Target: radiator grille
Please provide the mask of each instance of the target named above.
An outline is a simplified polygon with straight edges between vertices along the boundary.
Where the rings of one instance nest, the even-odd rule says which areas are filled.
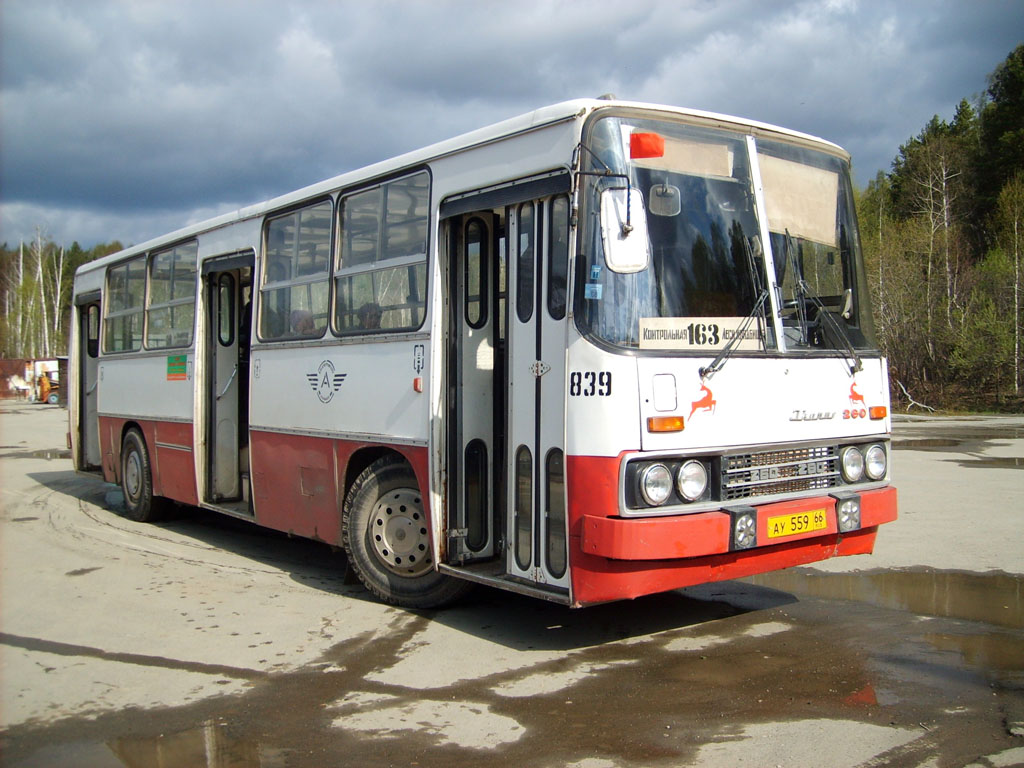
[[[800,448],[722,456],[722,499],[727,501],[762,496],[831,488],[840,484],[838,461],[838,450],[836,446],[821,446],[810,448]]]

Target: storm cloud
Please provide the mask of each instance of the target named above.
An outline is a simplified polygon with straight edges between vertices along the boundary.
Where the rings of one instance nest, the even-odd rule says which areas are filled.
[[[1016,1],[942,2],[919,0],[891,3],[838,0],[701,2],[524,0],[520,2],[272,2],[268,0],[176,0],[172,2],[4,0],[0,8],[0,241],[14,243],[42,228],[58,243],[140,240],[556,101],[611,92],[620,97],[736,114],[819,135],[851,150],[860,185],[888,167],[898,147],[935,115],[950,119],[959,100],[983,92],[987,76],[1022,39],[1024,4]]]

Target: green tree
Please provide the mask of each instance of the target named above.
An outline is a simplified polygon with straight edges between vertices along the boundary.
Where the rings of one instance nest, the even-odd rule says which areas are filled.
[[[1003,249],[994,249],[975,270],[977,281],[973,289],[950,356],[950,368],[965,388],[965,397],[974,404],[982,404],[988,391],[994,390],[995,403],[1000,403],[1004,386],[1013,379],[1015,366],[1012,312],[1013,306],[1011,285],[1013,270],[1012,262]]]
[[[1012,297],[1007,307],[1013,340],[1013,386],[1015,395],[1020,393],[1024,374],[1021,363],[1022,351],[1022,333],[1024,322],[1022,302],[1024,290],[1022,283],[1021,259],[1024,254],[1024,171],[1018,171],[1016,175],[1006,184],[1000,193],[997,203],[998,240],[1007,255],[1008,263],[1007,276]]]
[[[980,114],[980,144],[977,165],[977,188],[980,215],[987,219],[996,209],[999,194],[1009,180],[1024,170],[1024,43],[1015,48],[990,76],[987,92],[988,100]]]
[[[81,264],[122,249],[120,242],[98,245],[86,251],[76,242],[68,249],[53,242],[39,227],[32,241],[10,249],[5,243],[0,249],[0,356],[12,358],[44,358],[66,354],[71,292],[74,272]]]

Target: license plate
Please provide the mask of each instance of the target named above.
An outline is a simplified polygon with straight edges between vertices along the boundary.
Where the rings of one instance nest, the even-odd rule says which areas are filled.
[[[827,525],[826,511],[822,509],[805,512],[795,513],[779,516],[769,517],[767,521],[767,532],[768,538],[777,538],[825,529]]]

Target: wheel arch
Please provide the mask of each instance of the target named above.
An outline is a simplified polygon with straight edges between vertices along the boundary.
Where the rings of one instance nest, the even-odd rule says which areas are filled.
[[[396,457],[408,465],[416,475],[420,492],[424,495],[425,501],[429,496],[429,478],[426,472],[425,462],[417,460],[413,453],[399,446],[383,445],[372,445],[360,448],[351,455],[346,463],[344,476],[340,488],[339,509],[343,506],[355,482],[365,469],[378,460],[385,457]]]

